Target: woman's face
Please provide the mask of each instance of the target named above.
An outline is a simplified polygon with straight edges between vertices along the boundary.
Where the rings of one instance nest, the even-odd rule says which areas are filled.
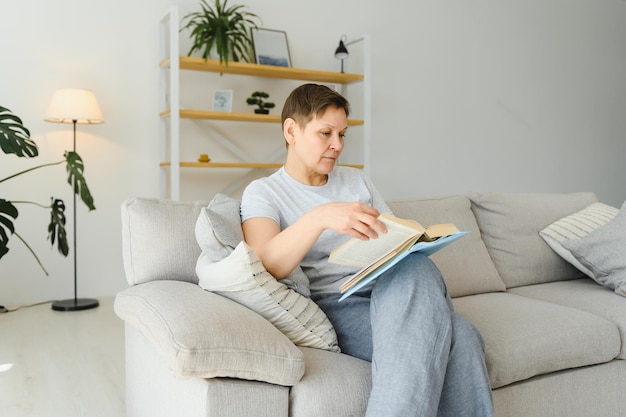
[[[311,179],[322,177],[324,183],[327,175],[333,170],[344,147],[344,139],[348,126],[345,110],[331,105],[321,116],[315,117],[303,128],[297,125],[293,119],[287,119],[291,122],[286,122],[285,131],[285,138],[289,144],[287,167],[294,171],[289,173],[305,183],[311,183],[311,181],[306,181],[304,177]],[[315,180],[311,185],[316,185]]]

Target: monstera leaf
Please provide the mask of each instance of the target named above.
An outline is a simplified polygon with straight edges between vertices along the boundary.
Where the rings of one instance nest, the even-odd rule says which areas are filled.
[[[9,251],[8,245],[9,235],[12,235],[15,231],[13,221],[18,217],[18,211],[12,203],[4,199],[0,199],[0,259]]]
[[[15,115],[8,109],[0,106],[0,149],[6,154],[15,154],[19,157],[34,157],[38,156],[38,149],[36,144],[30,137],[30,132],[22,123],[21,119]]]
[[[68,184],[73,185],[74,193],[80,195],[81,199],[90,210],[95,210],[94,202],[83,174],[84,166],[82,159],[76,152],[69,151],[64,154],[67,162]]]
[[[65,205],[63,201],[59,199],[53,199],[51,207],[51,219],[48,228],[48,238],[53,246],[57,242],[58,250],[63,256],[67,256],[69,252],[69,247],[65,228],[66,218],[64,213],[65,211]]]

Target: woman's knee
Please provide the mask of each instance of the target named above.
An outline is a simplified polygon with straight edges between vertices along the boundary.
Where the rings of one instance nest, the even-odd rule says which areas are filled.
[[[375,286],[384,287],[385,291],[390,291],[409,296],[417,294],[424,296],[440,294],[447,296],[447,290],[445,282],[439,270],[431,259],[418,253],[409,255],[381,276]]]
[[[465,346],[470,351],[475,351],[477,350],[484,354],[485,347],[483,337],[477,328],[465,318],[457,313],[452,313],[453,339],[453,345],[460,345]]]

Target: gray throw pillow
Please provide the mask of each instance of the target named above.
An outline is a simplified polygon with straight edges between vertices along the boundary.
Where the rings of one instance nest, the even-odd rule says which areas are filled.
[[[612,289],[618,294],[626,297],[626,201],[614,219],[583,237],[579,239],[571,239],[563,242],[563,246],[572,253],[575,258],[591,272],[590,277],[600,284]]]
[[[596,202],[577,212],[562,218],[551,224],[540,231],[540,235],[551,248],[564,259],[590,277],[592,273],[573,256],[573,254],[563,246],[563,242],[570,240],[583,238],[593,231],[613,220],[619,211],[617,208],[598,202]]]
[[[234,249],[243,239],[243,235],[241,227],[240,211],[240,202],[230,197],[223,194],[216,194],[207,207],[202,208],[196,222],[195,231],[196,239],[203,253],[213,262],[217,262],[229,255]]]
[[[218,192],[206,207],[202,208],[195,225],[195,235],[205,261],[218,262],[230,255],[238,244],[243,240],[243,234],[241,226],[240,209],[240,201]],[[310,297],[309,280],[299,266],[280,282],[306,297]]]

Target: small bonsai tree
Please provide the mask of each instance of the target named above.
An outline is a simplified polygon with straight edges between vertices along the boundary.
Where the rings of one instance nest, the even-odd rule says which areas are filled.
[[[255,105],[259,108],[255,109],[255,113],[268,114],[270,109],[275,107],[275,103],[265,101],[263,100],[269,98],[269,94],[265,92],[257,91],[252,93],[250,98],[249,96],[246,101],[248,105]]]
[[[65,205],[63,200],[51,197],[49,205],[28,201],[12,201],[0,197],[0,259],[9,252],[8,242],[11,236],[15,236],[24,244],[34,257],[46,275],[48,273],[35,253],[22,236],[16,232],[14,222],[19,214],[17,207],[21,204],[31,204],[50,210],[50,223],[48,227],[48,238],[53,246],[56,242],[60,254],[67,257],[69,249],[65,227]],[[38,148],[36,144],[30,137],[30,132],[23,124],[21,119],[15,115],[8,109],[0,106],[0,149],[6,154],[14,154],[18,157],[24,157],[29,158],[38,156]],[[68,177],[67,181],[76,193],[90,210],[95,210],[93,199],[83,175],[84,167],[82,159],[76,152],[66,150],[63,160],[56,162],[39,165],[0,179],[0,183],[4,182],[37,169],[66,163]]]

